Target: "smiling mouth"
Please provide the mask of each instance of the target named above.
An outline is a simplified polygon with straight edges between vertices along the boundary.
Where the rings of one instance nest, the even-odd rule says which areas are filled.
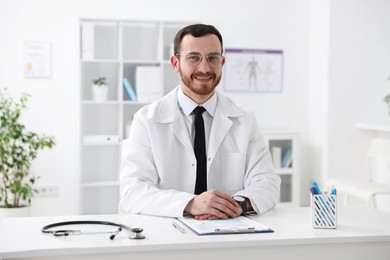
[[[211,76],[195,76],[194,78],[199,81],[200,81],[206,82],[211,80],[215,77]]]

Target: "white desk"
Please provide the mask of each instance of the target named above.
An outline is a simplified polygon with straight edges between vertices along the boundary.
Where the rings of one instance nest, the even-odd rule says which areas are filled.
[[[171,225],[173,219],[139,215],[112,215],[56,217],[15,218],[2,220],[0,228],[0,258],[41,259],[91,259],[95,260],[106,259],[181,259],[311,259],[373,259],[390,259],[390,214],[363,208],[340,208],[338,212],[338,230],[312,229],[311,224],[310,208],[278,208],[254,218],[274,229],[274,233],[241,234],[225,235],[198,236],[187,229],[187,233],[182,233]],[[97,219],[120,222],[133,227],[144,227],[145,240],[131,240],[126,237],[126,232],[122,232],[115,240],[110,241],[107,234],[64,237],[55,237],[40,232],[41,227],[55,221]]]

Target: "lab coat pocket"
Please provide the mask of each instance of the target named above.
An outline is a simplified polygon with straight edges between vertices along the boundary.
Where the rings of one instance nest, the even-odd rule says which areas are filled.
[[[221,156],[221,167],[222,173],[221,171],[223,185],[227,190],[234,191],[243,189],[243,183],[245,171],[245,153],[223,153]]]

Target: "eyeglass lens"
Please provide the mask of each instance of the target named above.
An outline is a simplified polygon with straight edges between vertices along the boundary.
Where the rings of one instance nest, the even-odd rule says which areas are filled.
[[[221,64],[222,56],[220,53],[210,53],[206,55],[206,59],[210,67],[216,67],[220,65]],[[203,55],[199,53],[190,53],[185,56],[186,61],[192,66],[197,66],[201,63],[203,59]]]

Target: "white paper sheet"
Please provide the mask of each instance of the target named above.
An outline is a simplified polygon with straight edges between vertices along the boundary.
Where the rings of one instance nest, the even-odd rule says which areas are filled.
[[[180,221],[196,233],[200,235],[213,234],[241,233],[251,233],[274,232],[270,228],[262,224],[247,217],[243,216],[240,216],[236,218],[231,218],[224,220],[196,220],[192,217],[188,217],[178,218],[179,222]]]

